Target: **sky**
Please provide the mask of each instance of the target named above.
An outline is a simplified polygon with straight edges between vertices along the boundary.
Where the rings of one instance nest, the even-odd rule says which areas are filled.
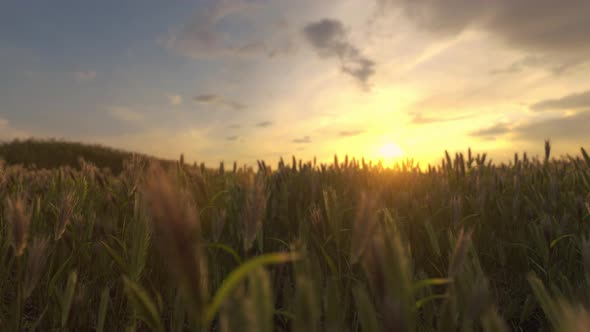
[[[590,2],[586,0],[445,0],[173,0],[29,1],[3,0],[0,9],[0,140],[34,137],[96,143],[173,159],[184,153],[186,160],[216,164],[220,161],[250,163],[263,159],[271,162],[293,155],[305,159],[331,160],[334,153],[390,162],[409,157],[423,164],[441,159],[445,150],[487,152],[497,161],[506,160],[515,153],[541,154],[544,139],[551,139],[555,155],[577,154],[580,147],[590,148]]]

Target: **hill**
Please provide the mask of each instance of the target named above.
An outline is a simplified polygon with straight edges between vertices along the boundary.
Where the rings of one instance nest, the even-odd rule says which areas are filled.
[[[68,166],[78,169],[80,166],[80,158],[95,165],[100,168],[109,168],[114,174],[118,174],[122,171],[124,161],[135,155],[139,154],[107,147],[96,144],[87,144],[51,139],[47,140],[33,139],[26,140],[16,140],[0,144],[0,158],[10,165],[15,165],[20,164],[26,167],[33,167],[49,169],[64,166]],[[154,158],[144,155],[140,155],[149,158]]]

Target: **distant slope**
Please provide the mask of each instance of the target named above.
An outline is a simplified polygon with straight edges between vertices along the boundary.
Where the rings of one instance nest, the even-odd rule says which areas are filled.
[[[82,158],[100,168],[110,168],[113,173],[117,174],[122,171],[124,161],[132,157],[134,153],[124,151],[93,144],[86,144],[56,140],[45,140],[30,139],[26,140],[15,140],[11,142],[0,143],[0,158],[10,165],[19,164],[29,167],[34,165],[38,168],[44,168],[49,169],[64,166],[69,166],[75,168],[79,168],[80,164],[78,159]]]

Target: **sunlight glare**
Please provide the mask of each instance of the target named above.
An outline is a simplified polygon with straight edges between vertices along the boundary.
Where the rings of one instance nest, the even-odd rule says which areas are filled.
[[[385,158],[386,159],[394,159],[402,156],[403,154],[403,150],[395,143],[390,142],[382,146],[380,150],[379,150],[381,157]]]

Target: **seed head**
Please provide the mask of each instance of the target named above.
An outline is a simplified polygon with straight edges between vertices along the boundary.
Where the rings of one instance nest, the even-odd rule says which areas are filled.
[[[225,224],[227,217],[227,210],[224,208],[217,208],[213,209],[213,222],[211,227],[212,237],[215,242],[218,242],[222,234]]]
[[[249,180],[246,199],[243,211],[243,230],[242,234],[245,250],[249,250],[251,247],[254,240],[262,227],[262,223],[266,210],[267,200],[268,200],[266,191],[265,190],[263,173],[260,173]]]
[[[42,275],[47,259],[46,250],[50,239],[45,238],[43,239],[37,238],[34,239],[30,248],[27,260],[25,279],[24,280],[23,292],[25,299],[29,297],[36,286]]]
[[[59,240],[62,236],[66,229],[66,228],[70,223],[73,216],[74,209],[77,202],[75,198],[73,193],[70,192],[64,195],[59,203],[57,224],[55,224],[54,235],[54,240]]]
[[[29,227],[31,218],[31,214],[27,212],[27,209],[25,201],[22,196],[18,196],[15,198],[7,198],[7,219],[12,228],[12,243],[16,256],[21,256],[27,244]]]
[[[6,181],[6,172],[4,164],[4,162],[1,158],[0,160],[0,190],[2,190]]]
[[[151,217],[154,230],[153,239],[162,257],[168,262],[172,272],[186,290],[187,299],[197,313],[201,314],[206,298],[206,265],[202,254],[199,216],[193,201],[186,192],[182,192],[174,186],[171,180],[162,168],[155,163],[149,169],[147,179],[143,191],[146,197],[147,207]]]
[[[451,200],[450,204],[452,209],[453,217],[453,221],[455,225],[459,224],[462,218],[462,209],[463,205],[462,200],[460,196],[456,195]]]
[[[453,252],[450,264],[448,273],[449,277],[453,277],[457,275],[463,269],[463,265],[467,257],[468,251],[470,247],[471,243],[471,231],[467,232],[466,233],[462,228],[456,240],[455,248]]]
[[[353,236],[351,246],[351,262],[354,263],[358,262],[360,258],[363,254],[368,244],[373,238],[378,225],[378,221],[376,213],[377,210],[376,205],[376,200],[374,197],[370,197],[366,192],[361,192],[360,201],[353,227]]]

